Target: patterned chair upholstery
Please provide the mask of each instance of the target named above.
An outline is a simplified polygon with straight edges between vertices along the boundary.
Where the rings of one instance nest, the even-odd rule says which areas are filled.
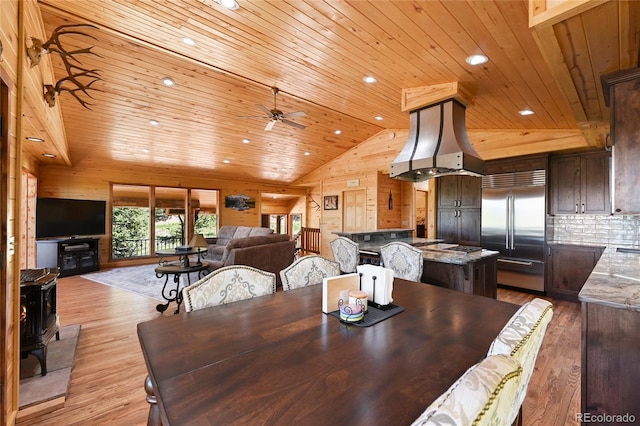
[[[515,313],[492,343],[488,352],[488,356],[500,354],[509,355],[518,361],[523,368],[522,379],[517,394],[517,399],[510,416],[511,424],[515,421],[521,413],[522,404],[525,398],[529,382],[533,372],[538,353],[548,325],[553,315],[553,304],[543,299],[537,298],[525,304]]]
[[[186,287],[182,290],[184,304],[186,312],[257,297],[276,293],[276,274],[244,265],[234,265],[217,269],[190,286]]]
[[[445,392],[430,405],[412,425],[445,425],[449,426],[490,425],[510,425],[509,418],[511,408],[514,403],[522,369],[518,361],[507,355],[495,355],[484,359],[469,369]]]
[[[400,278],[412,281],[420,282],[422,277],[423,269],[423,254],[421,250],[406,243],[402,242],[391,242],[381,247],[380,249],[383,266],[393,270],[395,278]]]
[[[324,277],[331,277],[340,275],[340,265],[336,262],[330,260],[318,255],[311,255],[302,257],[280,272],[283,290],[288,290],[301,287],[305,287],[311,285],[322,284]]]
[[[341,273],[352,273],[356,272],[356,266],[360,263],[359,244],[348,238],[340,236],[330,242],[331,247],[334,259],[336,261],[340,264]]]

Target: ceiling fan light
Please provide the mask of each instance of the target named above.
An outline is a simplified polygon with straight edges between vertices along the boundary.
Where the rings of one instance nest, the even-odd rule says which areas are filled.
[[[218,2],[219,4],[227,9],[232,10],[237,10],[239,7],[239,5],[237,1],[235,0],[218,0]]]

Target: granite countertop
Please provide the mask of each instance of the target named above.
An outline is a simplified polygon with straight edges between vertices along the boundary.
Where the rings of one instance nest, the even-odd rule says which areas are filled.
[[[391,240],[385,241],[359,242],[359,249],[362,251],[366,251],[380,255],[380,247],[388,243],[393,242],[403,242],[413,246],[420,247],[433,244],[442,242],[441,239],[414,238],[413,238],[399,238]]]
[[[332,232],[333,234],[341,236],[359,235],[378,234],[387,234],[399,232],[413,232],[414,230],[410,228],[397,228],[395,229],[387,229],[373,230],[365,231],[343,232]]]
[[[400,241],[410,243],[419,240],[420,244],[411,244],[420,248],[423,252],[423,256],[424,260],[442,263],[454,264],[459,265],[463,265],[494,256],[500,255],[498,251],[493,251],[484,249],[469,253],[448,250],[442,249],[439,243],[443,240],[433,240],[418,238],[411,239],[399,239],[393,241]],[[359,247],[361,251],[365,251],[379,255],[381,246],[387,243],[375,243],[365,244],[360,243]]]
[[[640,253],[623,253],[612,249],[605,251],[587,280],[579,294],[579,301],[604,305],[616,308],[640,311]]]
[[[500,253],[497,251],[493,251],[485,249],[480,250],[468,253],[462,252],[441,250],[437,249],[430,249],[429,246],[421,247],[424,260],[436,262],[460,265],[464,265],[491,257],[497,257]]]

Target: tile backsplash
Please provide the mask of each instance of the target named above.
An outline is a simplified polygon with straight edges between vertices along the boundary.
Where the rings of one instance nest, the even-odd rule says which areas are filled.
[[[607,250],[614,249],[619,246],[640,248],[640,216],[622,215],[592,215],[581,214],[577,215],[563,215],[547,216],[547,241],[559,243],[576,243],[590,245],[594,244],[607,246]]]

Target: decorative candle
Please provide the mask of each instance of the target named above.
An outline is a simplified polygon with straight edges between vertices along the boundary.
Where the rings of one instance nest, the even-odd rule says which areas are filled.
[[[350,290],[349,293],[349,304],[354,305],[362,305],[364,312],[366,313],[368,309],[367,300],[367,294],[365,291],[355,290]]]

